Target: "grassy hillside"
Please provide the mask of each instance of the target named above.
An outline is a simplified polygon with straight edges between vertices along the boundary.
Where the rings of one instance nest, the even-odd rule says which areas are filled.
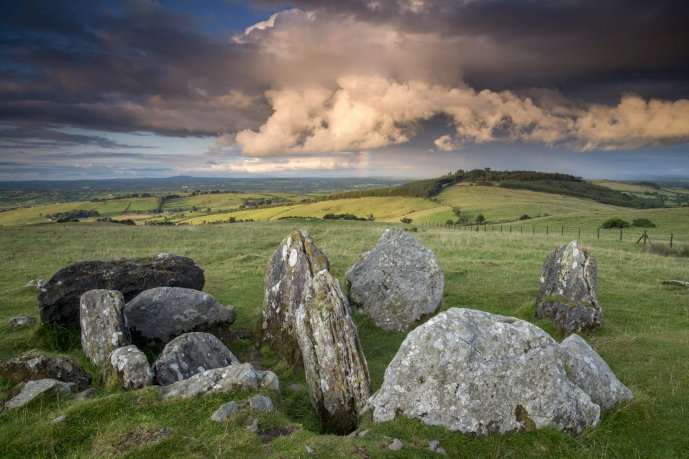
[[[660,281],[671,278],[689,280],[689,260],[643,253],[636,244],[585,237],[583,243],[598,261],[598,291],[605,318],[603,328],[587,338],[634,394],[635,400],[606,414],[598,427],[575,437],[551,430],[475,438],[405,420],[375,425],[367,414],[361,428],[371,430],[363,439],[320,435],[306,390],[291,391],[289,385],[303,381],[302,371],[290,369],[267,354],[264,364],[281,377],[282,395],[277,414],[259,417],[260,430],[299,422],[303,429],[265,445],[243,425],[251,422],[241,415],[222,425],[209,421],[210,414],[224,402],[244,399],[250,394],[229,394],[181,402],[161,402],[150,389],[125,393],[98,388],[97,398],[86,402],[37,402],[20,411],[0,412],[0,457],[80,457],[124,453],[129,457],[305,457],[306,445],[315,450],[313,457],[379,457],[393,455],[387,448],[393,437],[402,439],[406,446],[394,457],[437,457],[427,450],[428,440],[439,440],[451,457],[683,457],[689,449],[689,428],[686,409],[689,404],[689,307],[686,290],[661,286]],[[36,315],[36,292],[22,286],[31,278],[48,277],[57,269],[78,259],[120,256],[142,256],[164,251],[192,257],[206,271],[206,290],[224,303],[237,306],[236,328],[251,328],[260,316],[265,262],[283,237],[296,228],[308,228],[316,243],[330,259],[334,275],[340,278],[364,251],[370,250],[386,226],[382,223],[300,220],[200,226],[158,227],[76,224],[62,224],[0,229],[0,248],[6,259],[0,270],[0,358],[8,358],[30,348],[73,355],[86,364],[76,335],[36,326],[26,330],[10,330],[6,320],[21,313]],[[534,318],[534,305],[541,265],[548,251],[572,237],[464,232],[450,229],[421,227],[414,235],[436,252],[446,277],[442,309],[460,306],[520,317],[553,331],[551,326]],[[380,387],[385,369],[405,335],[381,331],[357,314],[356,319],[375,388]],[[689,226],[688,214],[659,209],[653,218],[666,227]],[[167,428],[172,436],[152,446],[141,445],[143,436]],[[251,357],[251,341],[241,340],[232,349],[243,361]],[[448,190],[447,199],[462,199],[477,189]],[[49,424],[49,420],[64,413],[69,417],[63,424]],[[518,213],[506,207],[492,211],[505,217]],[[9,387],[0,380],[0,397]]]

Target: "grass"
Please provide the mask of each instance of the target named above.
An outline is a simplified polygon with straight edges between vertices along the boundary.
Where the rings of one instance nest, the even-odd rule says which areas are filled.
[[[0,413],[0,457],[79,457],[121,453],[131,457],[304,457],[307,445],[315,450],[314,457],[379,457],[393,454],[386,448],[393,438],[401,438],[407,446],[394,457],[434,457],[427,449],[428,441],[438,439],[452,457],[683,457],[689,449],[689,301],[685,290],[660,285],[663,279],[689,279],[689,259],[646,253],[633,243],[587,238],[582,242],[598,261],[598,294],[605,316],[603,328],[587,338],[635,395],[635,400],[605,415],[600,426],[576,437],[549,430],[477,439],[403,419],[375,425],[367,414],[361,428],[372,430],[366,437],[354,439],[320,434],[305,390],[291,391],[288,385],[303,382],[303,374],[270,357],[265,363],[279,374],[283,391],[278,413],[259,419],[261,429],[293,423],[303,423],[304,429],[265,445],[242,427],[250,421],[243,414],[221,425],[209,421],[210,415],[220,404],[249,394],[229,394],[179,402],[161,402],[150,389],[131,393],[109,392],[101,387],[95,399],[83,403],[39,401],[22,410]],[[164,251],[192,257],[206,272],[206,290],[223,303],[236,305],[238,317],[234,327],[251,329],[260,315],[263,292],[263,275],[269,255],[292,229],[305,227],[330,260],[333,274],[340,279],[361,253],[371,249],[387,224],[374,222],[288,220],[220,225],[160,227],[82,224],[0,228],[0,251],[5,255],[0,274],[0,358],[8,358],[30,349],[70,354],[86,364],[74,332],[37,325],[28,329],[10,330],[6,320],[21,313],[37,316],[35,291],[23,287],[30,278],[46,278],[65,265],[84,258],[149,255]],[[534,318],[534,305],[542,261],[553,247],[571,240],[571,236],[472,232],[422,227],[413,235],[436,252],[445,273],[446,285],[441,310],[458,305],[527,319],[554,334],[553,326]],[[380,387],[385,369],[405,336],[400,333],[380,331],[362,316],[355,317],[375,388]],[[689,227],[689,215],[665,208],[650,218],[662,228]],[[132,432],[155,432],[167,428],[171,435],[157,443],[147,444]],[[67,422],[53,426],[47,421],[61,414],[68,414]],[[235,351],[246,359],[251,347],[244,345]],[[7,392],[7,384],[0,385],[0,391]]]

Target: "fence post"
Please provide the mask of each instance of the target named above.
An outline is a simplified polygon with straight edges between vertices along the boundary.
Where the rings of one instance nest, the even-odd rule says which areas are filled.
[[[532,235],[535,235],[535,226],[536,225],[532,226]]]
[[[503,231],[503,227],[504,226],[500,225],[500,230],[501,234]]]
[[[670,239],[670,248],[672,248],[673,244],[673,235],[671,232]]]
[[[512,225],[510,225],[509,228],[509,232],[511,235],[512,231]]]
[[[598,227],[597,230],[597,239],[600,239],[600,227]]]
[[[523,226],[520,226],[520,234],[523,234]]]
[[[561,235],[564,235],[564,226],[562,226],[561,229]]]
[[[546,235],[550,234],[549,233],[549,225],[546,225]]]
[[[623,237],[623,228],[620,228],[620,241],[622,241]]]
[[[580,238],[581,234],[581,230],[582,229],[578,228],[578,238]]]
[[[487,225],[484,225],[484,233],[487,232]]]

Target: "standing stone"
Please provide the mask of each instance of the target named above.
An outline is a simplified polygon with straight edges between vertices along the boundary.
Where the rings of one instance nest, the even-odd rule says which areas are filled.
[[[234,322],[236,315],[234,307],[225,307],[209,294],[196,290],[177,287],[159,287],[144,291],[125,305],[125,313],[133,341],[149,346],[157,346],[168,343],[171,339],[188,332],[199,331],[222,332]]]
[[[260,344],[267,344],[290,363],[299,363],[301,359],[301,353],[299,349],[294,328],[294,318],[298,307],[304,300],[305,290],[319,270],[329,270],[329,263],[326,257],[315,245],[306,232],[295,231],[282,241],[270,259],[265,276],[265,291],[261,326],[258,332]]]
[[[64,396],[69,395],[77,389],[75,383],[68,383],[52,379],[40,379],[38,380],[31,380],[23,383],[19,390],[18,394],[5,403],[5,409],[13,409],[23,407],[35,399],[42,395],[51,396],[49,395]]]
[[[325,431],[340,434],[348,433],[357,427],[358,419],[364,408],[370,395],[371,385],[367,364],[359,340],[356,326],[353,321],[347,300],[340,288],[339,282],[325,269],[316,274],[312,282],[306,285],[305,298],[296,311],[295,329],[301,351],[311,403],[315,410]]]
[[[538,318],[550,320],[557,328],[559,333],[564,334],[577,333],[583,331],[592,331],[600,327],[603,321],[602,311],[596,296],[596,275],[597,269],[595,260],[578,245],[577,241],[573,241],[554,250],[546,257],[542,270],[540,280],[540,289],[536,304],[536,314]]]
[[[370,398],[375,422],[389,421],[399,415],[416,419],[428,425],[441,425],[453,431],[481,435],[529,430],[551,426],[576,434],[599,423],[600,407],[568,377],[566,369],[567,351],[541,329],[523,320],[467,309],[452,308],[438,315],[409,333],[387,369],[380,390]]]
[[[444,286],[444,276],[437,259],[433,252],[407,233],[396,228],[388,228],[383,234],[373,249],[365,254],[344,274],[349,287],[349,300],[364,314],[368,316],[381,328],[386,330],[405,331],[425,316],[436,312],[442,298]]]
[[[106,384],[110,384],[114,381],[118,382],[119,386],[126,390],[136,390],[152,384],[153,380],[153,374],[149,366],[146,356],[135,345],[129,345],[114,350],[109,356],[109,365],[105,365],[103,371],[103,379]]]
[[[81,296],[80,305],[81,342],[84,353],[93,365],[100,365],[105,362],[112,351],[123,346],[127,346],[130,342],[130,338],[127,323],[124,314],[124,297],[119,291],[98,289],[87,291]]]
[[[600,356],[586,341],[574,333],[564,340],[561,345],[568,353],[566,364],[567,373],[570,379],[590,396],[592,401],[601,406],[604,410],[608,410],[623,401],[628,401],[632,399],[632,393],[625,385],[621,383],[604,360]]]
[[[217,337],[208,333],[195,332],[184,334],[174,339],[167,344],[153,366],[156,383],[162,386],[168,385],[180,380],[186,379],[196,374],[207,370],[239,364],[239,360],[232,353]]]
[[[41,320],[43,323],[54,322],[69,324],[79,324],[79,303],[81,295],[87,291],[95,289],[106,289],[120,291],[128,302],[142,291],[161,286],[181,287],[202,290],[205,280],[203,272],[190,258],[161,253],[151,258],[121,258],[102,260],[91,260],[79,261],[56,272],[45,285],[38,297]]]
[[[13,383],[17,383],[28,380],[47,379],[53,379],[69,383],[74,383],[79,390],[83,390],[90,386],[91,380],[91,375],[84,370],[77,362],[67,357],[49,357],[45,355],[31,353],[10,360],[0,361],[0,377]]]

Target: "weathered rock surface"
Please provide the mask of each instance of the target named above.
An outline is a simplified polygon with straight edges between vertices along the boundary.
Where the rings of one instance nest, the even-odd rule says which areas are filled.
[[[243,407],[235,401],[231,401],[220,406],[211,416],[211,420],[215,422],[224,422],[228,417],[237,413]]]
[[[621,383],[604,360],[600,356],[586,341],[577,335],[571,335],[560,344],[568,353],[566,365],[568,377],[579,387],[590,396],[591,400],[605,410],[609,409],[623,401],[632,400],[632,393],[626,386]]]
[[[150,368],[146,357],[143,352],[133,345],[129,345],[114,350],[109,356],[109,364],[104,365],[103,372],[103,378],[107,385],[116,381],[124,390],[135,390],[153,384],[153,373]]]
[[[35,399],[42,395],[51,396],[51,395],[62,396],[66,396],[77,390],[75,383],[68,383],[61,381],[45,378],[47,379],[32,380],[28,381],[22,385],[17,394],[4,404],[6,409],[13,409],[23,407]]]
[[[113,290],[97,289],[85,292],[80,299],[80,320],[82,349],[89,360],[95,365],[100,365],[107,360],[111,352],[117,348],[129,345],[131,341],[126,319],[124,315],[124,298],[121,292]]]
[[[176,287],[159,287],[144,291],[125,305],[125,314],[132,336],[133,342],[151,346],[166,344],[173,338],[192,331],[212,331],[226,329],[236,318],[234,307],[226,307],[217,301],[210,294],[191,289]]]
[[[301,351],[311,403],[316,411],[322,425],[327,432],[343,434],[348,433],[356,428],[358,419],[370,396],[371,386],[367,363],[359,341],[357,328],[353,321],[347,300],[340,288],[339,282],[326,270],[321,270],[306,287],[304,299],[296,310],[295,329]]]
[[[395,228],[388,228],[383,234],[373,249],[365,254],[344,274],[349,287],[349,300],[364,314],[368,316],[380,327],[387,330],[405,331],[426,315],[435,313],[442,298],[444,287],[444,276],[434,253],[406,232]]]
[[[262,395],[257,395],[252,397],[248,400],[248,404],[250,408],[254,411],[266,413],[270,413],[275,411],[275,407],[272,398]]]
[[[542,330],[526,321],[473,310],[453,308],[438,315],[409,333],[386,370],[382,387],[370,400],[373,410],[373,419],[378,422],[392,420],[397,414],[413,418],[430,425],[442,425],[453,431],[482,435],[527,430],[550,426],[576,433],[599,423],[600,407],[581,389],[569,379],[566,371],[567,351]]]
[[[178,398],[182,399],[219,393],[265,389],[279,392],[279,380],[273,372],[257,370],[250,364],[244,363],[205,371],[188,378],[160,388],[161,396],[165,399]]]
[[[9,319],[9,324],[10,328],[16,328],[29,326],[33,325],[37,323],[36,319],[30,316],[24,315],[16,317]]]
[[[215,336],[208,333],[195,332],[184,334],[174,339],[167,344],[153,366],[156,383],[162,386],[168,385],[180,380],[186,379],[196,374],[212,369],[235,365],[240,363],[231,351]]]
[[[578,245],[577,241],[573,241],[554,250],[546,257],[542,270],[540,280],[540,289],[536,304],[536,313],[537,317],[550,320],[558,329],[560,333],[567,334],[594,330],[600,327],[603,321],[602,311],[596,296],[596,277],[597,269],[595,260]]]
[[[55,379],[63,382],[74,383],[76,387],[80,390],[86,389],[91,383],[91,375],[84,370],[78,363],[67,357],[50,357],[40,354],[27,354],[10,360],[0,361],[0,377],[14,383],[17,383],[28,380],[47,379]]]
[[[47,282],[45,279],[31,279],[26,285],[26,287],[35,289],[40,290],[45,287],[45,286]]]
[[[295,231],[283,240],[270,258],[265,276],[265,290],[262,319],[259,342],[263,344],[267,344],[291,363],[299,363],[301,359],[301,353],[299,349],[294,328],[294,321],[296,310],[304,299],[305,289],[311,282],[317,272],[330,269],[327,257],[316,247],[309,235],[301,231]]]
[[[41,321],[45,323],[54,322],[69,324],[79,324],[79,301],[82,294],[92,289],[106,289],[119,291],[123,294],[125,301],[129,301],[142,291],[161,286],[180,287],[202,290],[205,280],[203,271],[189,258],[163,253],[150,258],[120,258],[104,260],[89,260],[79,261],[56,272],[45,285],[38,297]]]

